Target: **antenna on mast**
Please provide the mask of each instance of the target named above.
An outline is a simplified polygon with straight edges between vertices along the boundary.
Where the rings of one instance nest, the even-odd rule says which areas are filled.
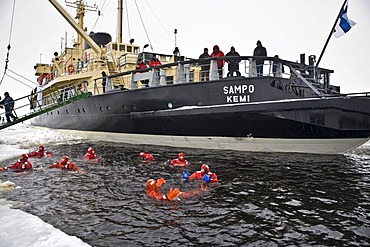
[[[177,29],[174,29],[175,39],[175,47],[177,47]]]
[[[98,10],[98,6],[95,5],[91,6],[88,5],[81,0],[80,0],[73,2],[72,2],[65,0],[66,6],[71,7],[76,9],[76,14],[75,19],[79,20],[78,21],[78,25],[82,28],[80,29],[85,30],[84,25],[84,20],[85,12],[88,11],[96,11]],[[82,54],[82,47],[83,49],[82,42],[82,37],[78,32],[77,42],[74,43],[79,46],[79,50],[81,51]]]

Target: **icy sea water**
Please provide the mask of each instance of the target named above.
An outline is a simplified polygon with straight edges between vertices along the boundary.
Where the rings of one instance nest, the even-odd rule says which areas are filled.
[[[30,150],[42,144],[55,155],[49,158],[30,159],[34,167],[33,171],[21,174],[6,172],[0,173],[0,180],[14,182],[19,188],[0,192],[0,197],[13,207],[35,216],[70,236],[75,236],[91,246],[275,246],[370,246],[370,146],[366,145],[345,155],[326,155],[259,153],[170,148],[159,146],[143,146],[93,141],[59,134],[50,130],[22,126],[1,132],[0,149],[7,150],[4,165],[15,161],[21,150]],[[218,176],[220,184],[195,197],[171,202],[156,201],[147,197],[145,193],[145,180],[162,177],[168,182],[162,188],[167,193],[170,187],[178,187],[185,192],[198,187],[198,183],[183,183],[181,177],[182,168],[171,168],[167,160],[175,157],[181,150],[192,164],[185,169],[191,172],[197,170],[202,163],[207,163]],[[60,159],[61,155],[68,155],[84,174],[76,174],[47,168],[47,166]],[[101,160],[95,163],[83,161],[83,156],[90,145],[94,147]],[[155,161],[147,163],[140,160],[138,155],[142,150],[154,154]],[[14,138],[10,144],[5,141],[6,136]]]

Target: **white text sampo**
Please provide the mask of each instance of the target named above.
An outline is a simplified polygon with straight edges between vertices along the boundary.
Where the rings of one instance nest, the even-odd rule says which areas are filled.
[[[223,92],[226,96],[226,102],[229,103],[235,103],[250,102],[250,94],[253,94],[255,90],[254,85],[235,85],[233,86],[224,86],[223,88]]]

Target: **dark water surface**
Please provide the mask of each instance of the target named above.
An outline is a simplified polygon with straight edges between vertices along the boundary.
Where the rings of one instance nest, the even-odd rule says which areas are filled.
[[[30,174],[5,173],[2,180],[11,180],[23,188],[10,191],[4,194],[7,199],[22,202],[19,206],[22,210],[37,216],[70,235],[74,235],[93,246],[177,246],[181,245],[250,246],[370,246],[370,147],[359,149],[347,155],[324,155],[257,153],[184,149],[180,150],[163,147],[130,145],[98,142],[94,144],[88,143],[47,146],[55,155],[49,158],[31,160],[35,168]],[[186,157],[192,164],[186,168],[191,172],[199,169],[201,163],[207,163],[218,176],[220,184],[193,198],[170,202],[156,201],[147,197],[145,193],[145,181],[150,178],[164,177],[167,182],[163,187],[166,192],[172,187],[178,187],[182,190],[192,190],[196,183],[182,183],[181,168],[171,168],[167,160],[175,157],[179,151],[184,151]],[[72,162],[76,164],[85,174],[76,174],[45,168],[58,159],[63,155],[69,155]],[[103,159],[97,163],[84,162],[82,158],[89,145],[93,145],[97,152]],[[138,158],[139,151],[146,151],[153,154],[157,160],[146,164]]]

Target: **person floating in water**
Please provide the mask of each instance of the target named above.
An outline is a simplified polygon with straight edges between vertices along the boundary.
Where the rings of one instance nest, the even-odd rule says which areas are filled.
[[[91,160],[96,159],[97,157],[93,148],[91,147],[90,147],[87,152],[84,156],[84,159]]]
[[[69,161],[69,157],[67,156],[62,156],[61,160],[60,161],[49,166],[48,168],[56,168],[64,170],[69,170],[74,171],[78,173],[79,171],[76,165]]]
[[[189,173],[187,171],[183,171],[182,176],[184,180],[192,180],[197,179],[202,180],[208,184],[209,183],[218,183],[218,179],[216,173],[210,172],[210,169],[208,165],[204,164],[203,164],[200,171],[197,171],[192,174],[189,177]]]
[[[177,188],[174,189],[170,188],[170,190],[168,194],[161,194],[161,192],[159,190],[162,185],[162,184],[166,183],[165,179],[164,178],[160,178],[156,180],[154,179],[150,179],[146,181],[146,194],[150,197],[154,199],[161,200],[170,201],[176,198],[180,193],[179,189]]]
[[[146,192],[147,196],[157,200],[168,201],[184,199],[193,197],[198,195],[208,189],[204,186],[203,186],[199,189],[183,192],[185,191],[181,191],[177,188],[173,189],[171,187],[169,193],[163,195],[160,191],[160,187],[167,182],[163,179],[165,178],[160,178],[156,180],[154,179],[150,179],[146,181]]]
[[[178,158],[176,159],[172,159],[170,162],[171,165],[173,166],[177,166],[182,167],[188,165],[189,163],[186,159],[185,161],[184,154],[182,152],[178,154]]]
[[[154,158],[150,153],[140,152],[139,156],[144,160],[147,161],[153,161],[154,159]]]
[[[7,167],[0,167],[0,171],[5,170],[11,170],[16,172],[20,172],[33,169],[32,168],[32,164],[28,161],[28,157],[27,154],[23,154],[19,157],[21,158],[12,165]]]
[[[48,157],[52,156],[52,153],[48,151],[45,151],[44,146],[40,145],[37,151],[30,152],[28,155],[28,157],[36,157],[41,158],[45,156]]]

